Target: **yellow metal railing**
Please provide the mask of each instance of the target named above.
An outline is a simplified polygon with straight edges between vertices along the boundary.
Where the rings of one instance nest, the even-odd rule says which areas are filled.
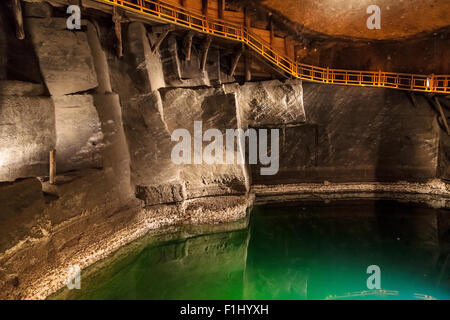
[[[204,33],[241,42],[245,44],[273,64],[296,78],[322,83],[376,87],[385,87],[404,90],[443,93],[450,93],[450,75],[426,75],[373,71],[340,70],[313,66],[295,62],[290,58],[271,47],[271,45],[258,36],[250,32],[246,27],[221,20],[209,18],[203,15],[191,12],[189,10],[159,1],[143,0],[131,0],[127,1],[117,0],[95,0],[117,6],[155,18]]]

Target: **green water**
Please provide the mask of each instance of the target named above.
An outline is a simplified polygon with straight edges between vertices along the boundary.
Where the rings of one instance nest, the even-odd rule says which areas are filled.
[[[189,232],[180,229],[169,235],[148,237],[140,240],[100,263],[81,272],[81,290],[63,290],[54,295],[52,299],[423,299],[427,296],[438,299],[450,299],[450,212],[411,205],[379,201],[355,203],[338,202],[327,205],[318,203],[287,206],[255,207],[250,215],[250,222],[242,221],[233,225],[210,227],[189,227]],[[380,267],[380,290],[369,290],[367,286],[367,268],[370,264]]]

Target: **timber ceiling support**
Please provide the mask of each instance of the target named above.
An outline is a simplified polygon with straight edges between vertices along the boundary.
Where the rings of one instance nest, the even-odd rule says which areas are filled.
[[[208,0],[202,0],[202,14],[206,16],[208,11]]]
[[[123,57],[123,52],[122,35],[122,31],[121,24],[123,20],[123,13],[121,9],[115,6],[113,8],[112,22],[113,20],[116,39],[116,52],[118,57],[121,58]]]
[[[239,61],[245,49],[245,48],[243,45],[238,52],[234,55],[231,66],[229,75],[232,77],[234,74]]]
[[[271,13],[269,13],[269,22],[270,38],[270,44],[272,47],[274,40],[275,36],[274,27],[273,18],[273,14]]]
[[[23,21],[22,9],[21,5],[20,0],[12,0],[12,7],[14,15],[15,23],[16,35],[17,39],[22,40],[26,37],[25,36]]]
[[[156,33],[161,33],[157,40],[152,48],[152,53],[154,53],[158,51],[162,43],[169,33],[175,29],[173,25],[166,25],[161,28],[153,28],[152,30]]]
[[[225,2],[227,0],[218,0],[218,15],[219,19],[223,19],[224,18]]]
[[[192,46],[193,38],[195,33],[193,31],[189,31],[184,39],[185,60],[186,61],[190,61],[191,57]]]
[[[212,41],[212,37],[208,36],[207,36],[204,42],[203,46],[202,59],[201,66],[201,70],[204,71],[206,70],[206,63],[209,49]]]
[[[246,6],[244,9],[244,26],[249,29],[251,26],[251,21],[248,8]]]

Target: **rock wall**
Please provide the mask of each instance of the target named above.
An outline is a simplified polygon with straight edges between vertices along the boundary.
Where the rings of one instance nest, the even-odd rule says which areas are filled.
[[[1,3],[0,32],[8,34],[0,40],[0,192],[1,196],[0,233],[0,278],[1,298],[42,298],[64,285],[64,270],[71,264],[80,264],[83,268],[150,230],[166,225],[220,223],[241,219],[247,214],[249,180],[244,166],[217,166],[212,170],[206,166],[175,166],[170,159],[171,147],[170,132],[181,126],[191,129],[194,120],[202,120],[208,126],[222,128],[238,128],[236,97],[219,89],[173,89],[162,91],[171,75],[164,71],[162,60],[169,38],[157,52],[151,52],[158,34],[141,23],[123,24],[125,57],[117,58],[112,24],[100,19],[82,20],[83,29],[76,31],[67,30],[59,8],[38,2],[24,5],[26,40],[20,42],[14,38],[11,21],[2,17],[9,8]],[[182,74],[175,84],[182,86],[211,84],[197,80],[199,73],[208,78],[208,71],[195,73],[195,65],[181,67]],[[48,182],[49,152],[56,148],[57,175],[55,185]],[[21,77],[22,67],[11,59],[11,50],[17,50],[17,55],[32,66],[27,77]],[[217,69],[208,67],[217,80]],[[181,79],[191,72],[191,80]],[[185,119],[178,124],[176,118]],[[195,102],[185,99],[195,97]]]
[[[304,125],[288,126],[282,127],[280,159],[280,170],[277,175],[270,177],[263,177],[256,174],[257,170],[251,170],[254,184],[272,184],[318,182],[397,181],[424,181],[438,177],[437,171],[441,130],[437,121],[437,114],[432,104],[422,95],[415,95],[416,106],[408,93],[380,88],[362,88],[304,83],[303,88],[304,103],[307,120]]]
[[[252,184],[272,184],[317,181],[373,181],[407,179],[414,181],[448,176],[445,156],[448,144],[440,131],[435,112],[422,96],[417,96],[418,105],[414,106],[405,93],[382,89],[353,88],[304,84],[298,80],[274,80],[237,84],[225,69],[221,45],[210,47],[204,72],[200,67],[204,38],[196,35],[189,62],[183,44],[185,32],[172,32],[163,42],[158,51],[153,49],[165,26],[145,24],[135,21],[122,24],[124,57],[117,58],[117,43],[111,21],[89,13],[80,30],[72,31],[65,29],[64,11],[68,2],[59,0],[55,8],[39,1],[24,5],[26,40],[15,40],[8,8],[3,2],[0,6],[0,240],[0,298],[42,298],[64,285],[66,268],[73,263],[85,267],[152,229],[173,225],[229,222],[243,218],[252,197],[249,193]],[[185,129],[194,137],[194,121],[202,121],[203,131],[214,128],[224,137],[226,129],[280,128],[280,172],[274,176],[260,176],[258,167],[239,164],[175,164],[170,157],[176,142],[170,138],[175,129]],[[54,185],[48,181],[49,152],[56,148],[57,177]],[[244,146],[238,145],[233,152],[235,158]]]

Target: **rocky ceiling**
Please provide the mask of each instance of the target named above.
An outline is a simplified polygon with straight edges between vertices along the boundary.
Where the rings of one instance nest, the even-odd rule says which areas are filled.
[[[329,35],[373,39],[391,39],[407,37],[424,32],[430,32],[450,25],[450,0],[324,0],[262,0],[263,4],[270,9],[281,14],[290,20],[312,30]],[[381,30],[369,30],[366,26],[367,19],[370,15],[365,12],[370,5],[378,5],[381,10]]]

